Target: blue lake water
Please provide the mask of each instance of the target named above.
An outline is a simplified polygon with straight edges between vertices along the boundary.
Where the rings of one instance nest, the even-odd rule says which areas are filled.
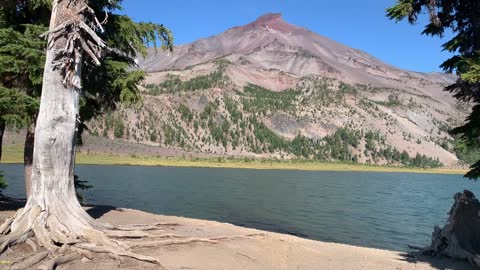
[[[77,167],[76,172],[82,180],[88,180],[94,187],[85,193],[88,203],[139,209],[154,213],[221,221],[243,226],[284,233],[288,233],[312,239],[362,246],[404,251],[408,244],[421,245],[428,244],[434,224],[443,225],[453,201],[453,193],[468,189],[480,195],[480,183],[476,183],[457,175],[414,174],[406,173],[340,172],[323,172],[301,171],[192,168],[83,165]],[[24,198],[23,165],[0,165],[9,183],[4,195]]]

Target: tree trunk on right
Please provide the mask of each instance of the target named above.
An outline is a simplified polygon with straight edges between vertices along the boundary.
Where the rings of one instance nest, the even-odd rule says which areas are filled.
[[[436,256],[440,255],[460,259],[465,259],[476,266],[480,266],[480,202],[471,191],[466,190],[462,193],[458,193],[454,195],[454,203],[449,213],[449,217],[445,226],[442,228],[435,226],[432,235],[432,241],[430,246],[425,248],[412,247],[410,248],[419,249],[422,254]]]

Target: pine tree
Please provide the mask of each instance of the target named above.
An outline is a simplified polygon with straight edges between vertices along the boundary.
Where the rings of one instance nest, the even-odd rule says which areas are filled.
[[[98,35],[116,51],[106,51],[102,56],[103,64],[99,66],[91,63],[83,65],[81,77],[84,95],[80,96],[80,122],[77,143],[82,144],[81,135],[88,127],[84,124],[93,118],[116,108],[120,102],[128,105],[141,103],[138,86],[145,77],[145,72],[130,68],[135,65],[133,57],[138,54],[145,55],[147,51],[147,44],[156,45],[157,39],[161,41],[164,48],[171,48],[173,40],[169,31],[161,25],[149,23],[135,23],[127,16],[115,14],[111,11],[120,7],[120,1],[97,1],[90,8],[104,14],[103,8],[107,9],[104,31]],[[41,93],[41,86],[45,56],[46,41],[39,35],[47,31],[51,10],[51,0],[21,1],[8,0],[0,9],[0,83],[7,88],[15,88],[34,98],[39,98]],[[25,175],[27,194],[30,187],[31,167],[33,160],[33,151],[35,123],[37,111],[33,110],[28,116],[25,122],[27,129],[24,153]]]
[[[456,72],[459,80],[445,89],[452,92],[457,99],[473,103],[473,108],[464,125],[453,129],[452,133],[461,135],[464,140],[472,146],[478,147],[480,140],[480,0],[399,0],[396,5],[387,10],[387,16],[398,21],[407,18],[412,23],[416,22],[418,16],[425,10],[429,13],[429,22],[425,27],[423,34],[442,37],[446,30],[453,31],[454,37],[441,46],[446,50],[455,55],[447,60],[440,66],[446,71],[451,73]],[[478,216],[480,212],[480,203],[470,191],[466,190],[462,193],[457,193],[454,197],[455,201],[446,225],[442,228],[435,226],[430,246],[420,249],[421,253],[433,255],[444,255],[455,258],[465,259],[480,267],[480,222]],[[480,176],[480,160],[471,167],[471,171],[465,176],[476,179]],[[421,156],[417,155],[413,162],[423,164]]]
[[[11,89],[4,87],[0,83],[0,160],[2,156],[2,144],[4,132],[7,126],[19,128],[26,126],[32,114],[34,114],[38,109],[38,104],[37,100],[27,95],[23,92],[16,89]]]
[[[391,19],[398,21],[408,18],[409,23],[415,23],[419,15],[425,10],[429,13],[429,23],[426,25],[422,34],[443,37],[446,30],[453,31],[454,37],[442,45],[443,49],[455,55],[444,61],[441,66],[445,71],[451,73],[455,72],[458,76],[457,82],[445,88],[454,94],[454,97],[461,101],[473,104],[473,108],[464,125],[456,128],[450,132],[454,135],[460,135],[472,148],[480,146],[480,26],[480,1],[476,0],[431,0],[427,1],[417,0],[398,0],[397,4],[387,10],[387,16]],[[472,166],[470,171],[465,175],[472,179],[477,179],[480,175],[480,160]]]

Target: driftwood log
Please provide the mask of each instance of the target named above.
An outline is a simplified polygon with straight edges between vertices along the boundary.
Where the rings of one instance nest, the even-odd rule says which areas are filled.
[[[454,203],[449,213],[449,217],[444,227],[435,226],[432,235],[432,240],[430,246],[423,248],[409,246],[413,249],[419,250],[418,254],[433,256],[444,256],[459,259],[467,260],[474,265],[480,267],[480,202],[471,191],[465,190],[463,192],[454,194]]]

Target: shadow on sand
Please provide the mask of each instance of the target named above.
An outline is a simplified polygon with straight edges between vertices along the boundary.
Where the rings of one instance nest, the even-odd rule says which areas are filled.
[[[25,206],[26,200],[24,199],[16,199],[4,197],[0,197],[0,211],[16,211],[21,208]],[[123,211],[123,210],[112,206],[102,205],[89,205],[85,207],[85,209],[89,215],[96,219],[100,218],[101,217],[107,213],[111,211]]]
[[[111,211],[124,211],[120,208],[117,208],[112,206],[104,205],[88,205],[86,208],[87,213],[92,217],[96,219],[100,218],[101,217],[107,213]]]
[[[477,270],[479,269],[465,261],[457,260],[449,258],[443,257],[435,257],[420,255],[414,256],[408,253],[404,253],[400,255],[403,257],[401,260],[414,264],[419,263],[427,263],[432,267],[436,269],[443,270]]]
[[[15,211],[25,206],[26,200],[24,199],[14,199],[6,197],[0,197],[0,211]]]

